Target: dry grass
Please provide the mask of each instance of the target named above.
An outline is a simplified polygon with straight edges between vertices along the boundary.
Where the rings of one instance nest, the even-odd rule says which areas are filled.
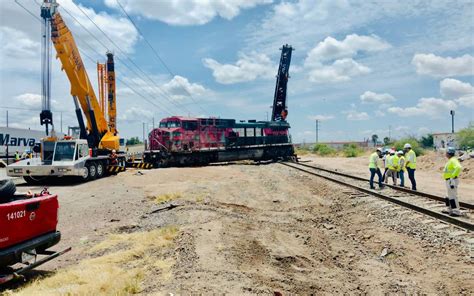
[[[127,234],[116,234],[112,235],[91,249],[90,253],[100,252],[105,254],[95,258],[82,260],[79,264],[60,271],[50,277],[39,279],[16,291],[7,291],[6,294],[15,295],[125,295],[140,293],[140,283],[147,273],[156,272],[160,273],[165,281],[171,278],[171,268],[175,262],[169,259],[161,260],[156,251],[171,244],[178,231],[177,227],[167,227],[161,229],[144,232],[139,232]]]
[[[155,202],[157,204],[162,204],[168,202],[172,200],[178,199],[182,197],[182,194],[180,193],[165,193],[167,194],[163,194],[155,196],[148,196],[148,198]]]

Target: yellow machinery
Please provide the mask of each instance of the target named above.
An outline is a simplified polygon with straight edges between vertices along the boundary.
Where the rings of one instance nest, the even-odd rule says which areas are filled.
[[[99,93],[102,99],[99,103],[94,91],[73,36],[57,9],[58,5],[55,0],[44,0],[41,10],[41,16],[45,21],[44,26],[50,25],[50,36],[57,53],[57,57],[61,62],[62,68],[66,73],[71,85],[71,92],[76,108],[76,113],[81,131],[81,138],[87,139],[91,149],[108,150],[119,150],[119,139],[118,132],[116,128],[116,107],[115,76],[113,54],[109,52],[107,54],[107,64],[98,66],[99,73]],[[86,117],[87,125],[83,122],[81,109]],[[105,104],[104,95],[107,94],[107,104]],[[50,76],[50,73],[42,73],[46,76]],[[108,112],[108,121],[104,115]],[[47,32],[49,28],[44,29]]]

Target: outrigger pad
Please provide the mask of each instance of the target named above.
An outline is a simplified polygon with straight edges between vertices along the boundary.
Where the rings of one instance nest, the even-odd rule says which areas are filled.
[[[124,172],[126,169],[126,167],[120,166],[110,165],[107,167],[107,171],[110,173],[115,173]]]
[[[127,162],[126,165],[126,167],[129,167],[143,169],[152,169],[153,167],[153,165],[149,163],[141,163]]]

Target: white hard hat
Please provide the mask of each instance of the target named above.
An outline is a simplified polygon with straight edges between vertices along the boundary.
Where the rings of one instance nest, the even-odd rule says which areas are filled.
[[[404,152],[400,150],[396,152],[398,153],[396,154],[404,154]]]
[[[404,146],[404,148],[412,148],[411,145],[412,144],[406,143]]]
[[[114,149],[113,148],[112,153],[116,153],[116,150]]]
[[[379,147],[379,148],[376,149],[376,151],[383,152],[382,150],[383,149]]]
[[[391,149],[389,151],[390,154],[395,154],[395,150]]]

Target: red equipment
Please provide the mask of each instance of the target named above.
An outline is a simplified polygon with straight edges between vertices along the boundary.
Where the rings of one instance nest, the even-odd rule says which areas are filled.
[[[69,251],[72,248],[68,248],[60,252],[54,252],[46,250],[55,245],[60,241],[61,235],[56,229],[58,221],[58,209],[59,207],[57,195],[52,195],[44,189],[40,194],[30,195],[13,195],[12,199],[8,202],[0,203],[0,284],[4,283],[20,276],[25,272],[53,259]],[[12,268],[18,264],[24,264],[23,268]],[[37,255],[45,255],[40,260]]]

